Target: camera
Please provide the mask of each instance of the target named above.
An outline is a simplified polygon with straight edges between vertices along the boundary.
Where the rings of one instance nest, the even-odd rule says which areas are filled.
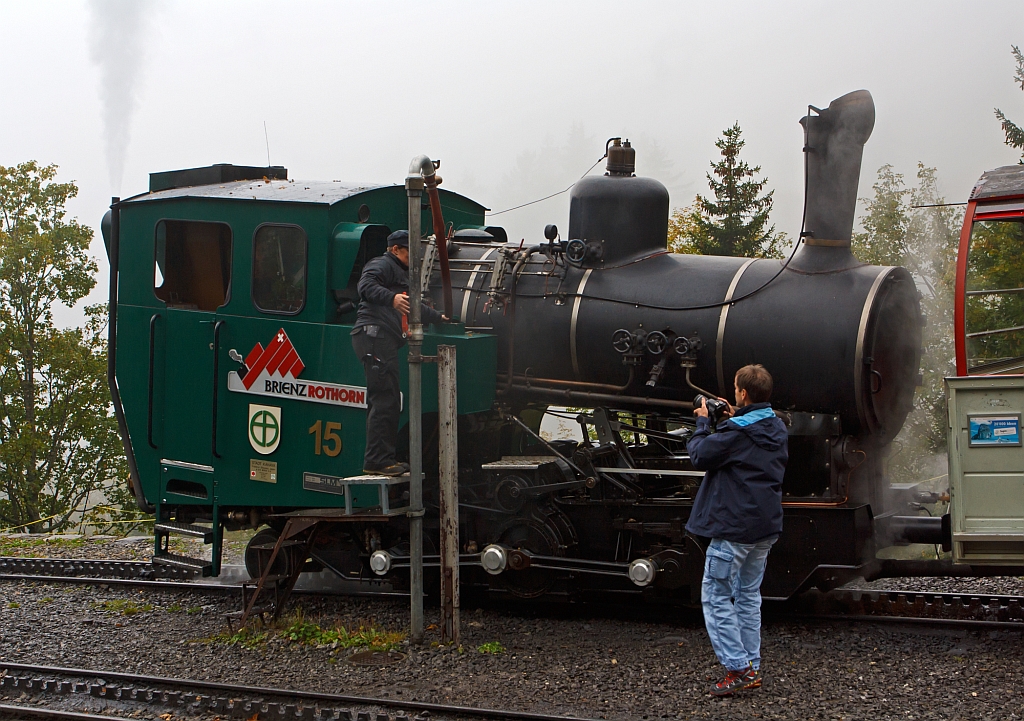
[[[714,429],[717,425],[722,418],[723,414],[728,413],[729,408],[729,404],[716,398],[712,398],[699,394],[694,397],[693,403],[695,408],[700,408],[702,399],[704,401],[708,412],[709,420]]]

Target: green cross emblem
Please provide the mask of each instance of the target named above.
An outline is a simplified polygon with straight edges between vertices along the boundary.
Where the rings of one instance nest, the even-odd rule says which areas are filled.
[[[254,413],[250,420],[249,429],[250,437],[254,444],[260,447],[265,448],[271,447],[277,442],[279,434],[279,425],[277,420],[270,411],[262,410]]]

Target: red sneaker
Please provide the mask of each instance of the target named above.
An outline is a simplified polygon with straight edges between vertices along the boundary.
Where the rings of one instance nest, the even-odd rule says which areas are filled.
[[[708,690],[710,694],[716,696],[728,696],[738,691],[748,688],[755,688],[760,686],[760,674],[751,668],[740,671],[730,670],[724,678]],[[757,686],[753,686],[756,682]]]

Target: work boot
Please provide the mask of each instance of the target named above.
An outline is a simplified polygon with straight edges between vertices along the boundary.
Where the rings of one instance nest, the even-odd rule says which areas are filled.
[[[748,688],[753,688],[752,684],[757,683],[759,688],[760,682],[760,676],[758,672],[751,668],[743,670],[729,670],[725,677],[709,689],[710,694],[716,696],[728,696],[738,691]]]

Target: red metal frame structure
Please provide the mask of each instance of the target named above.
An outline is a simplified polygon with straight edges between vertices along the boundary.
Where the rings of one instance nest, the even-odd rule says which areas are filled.
[[[968,260],[973,226],[976,221],[1020,219],[1024,222],[1024,165],[1006,166],[984,173],[973,189],[966,209],[963,227],[960,236],[956,274],[954,319],[956,366],[957,376],[968,376],[966,312]]]

